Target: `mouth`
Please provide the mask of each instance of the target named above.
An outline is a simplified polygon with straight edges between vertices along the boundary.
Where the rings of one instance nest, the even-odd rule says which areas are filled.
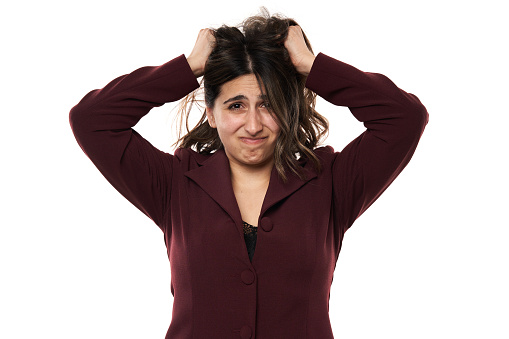
[[[256,145],[264,142],[267,138],[267,137],[250,138],[248,137],[241,137],[240,140],[246,144],[251,145]]]

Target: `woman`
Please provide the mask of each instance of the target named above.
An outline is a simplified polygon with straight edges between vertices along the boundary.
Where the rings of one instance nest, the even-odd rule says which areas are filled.
[[[113,80],[102,89],[89,92],[70,112],[70,122],[79,145],[113,186],[163,230],[171,268],[171,291],[174,297],[172,319],[166,338],[333,338],[328,312],[329,292],[344,233],[353,223],[382,193],[409,162],[428,120],[428,113],[417,97],[402,90],[382,74],[364,72],[321,53],[315,57],[300,27],[292,20],[268,15],[246,19],[241,30],[231,27],[200,31],[195,47],[187,59],[182,55],[158,67],[143,67]],[[179,140],[180,146],[172,156],[156,149],[132,128],[150,109],[182,98],[200,87],[196,79],[203,75],[206,108],[203,117],[196,127]],[[366,130],[339,153],[328,146],[317,148],[318,141],[327,130],[327,121],[313,109],[316,94],[336,105],[347,106],[355,117],[366,125]],[[192,95],[183,102],[193,102]]]

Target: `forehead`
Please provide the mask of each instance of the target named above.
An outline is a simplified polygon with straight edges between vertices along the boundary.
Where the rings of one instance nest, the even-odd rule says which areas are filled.
[[[253,74],[248,74],[246,75],[240,76],[222,85],[219,97],[223,98],[227,97],[231,97],[239,95],[243,95],[249,98],[252,97],[260,97],[262,94],[256,76]],[[264,91],[263,84],[261,89]]]

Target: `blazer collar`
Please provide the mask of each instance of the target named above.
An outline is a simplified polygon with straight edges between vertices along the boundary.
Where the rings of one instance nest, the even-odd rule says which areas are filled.
[[[200,167],[185,172],[184,175],[191,179],[197,184],[230,215],[231,218],[242,225],[242,220],[239,208],[232,187],[229,161],[223,149],[219,149],[212,155],[205,156],[200,154],[196,154],[195,158]],[[286,183],[281,180],[275,168],[272,169],[269,185],[261,210],[260,217],[271,207],[287,197],[318,175],[309,162],[301,161],[302,168],[305,175],[305,180],[300,179],[297,175],[287,170],[287,175],[288,179]]]
[[[265,197],[260,214],[260,217],[270,208],[279,202],[292,194],[304,185],[313,179],[317,176],[316,170],[311,166],[310,162],[300,161],[299,163],[302,167],[302,169],[305,179],[302,179],[294,173],[289,170],[286,171],[287,181],[283,182],[278,173],[275,167],[272,170],[269,186]]]

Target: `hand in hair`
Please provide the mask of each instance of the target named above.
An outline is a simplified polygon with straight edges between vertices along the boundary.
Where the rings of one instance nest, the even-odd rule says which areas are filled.
[[[213,34],[211,29],[201,29],[199,33],[194,47],[187,60],[194,74],[197,78],[203,75],[205,64],[210,54],[214,47],[215,42],[215,38]]]
[[[288,34],[284,44],[290,56],[292,62],[298,72],[304,75],[308,75],[310,71],[314,61],[315,57],[312,53],[308,48],[305,41],[302,30],[299,26],[290,26],[288,30]]]

